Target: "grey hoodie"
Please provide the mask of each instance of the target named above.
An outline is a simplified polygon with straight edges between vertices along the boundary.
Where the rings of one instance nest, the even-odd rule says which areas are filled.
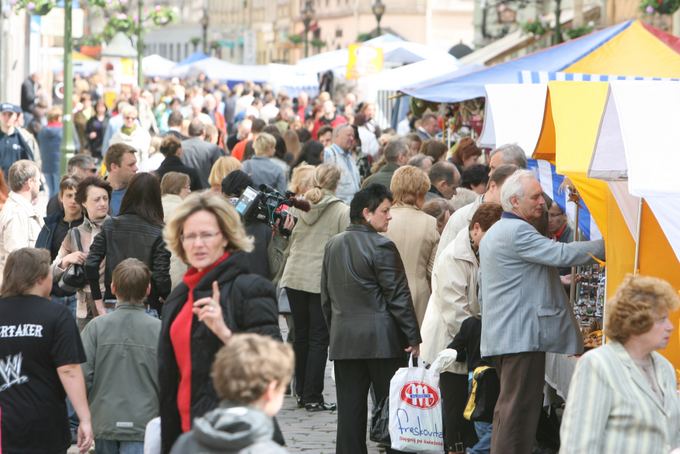
[[[260,411],[250,407],[240,406],[230,406],[224,402],[220,407],[194,420],[193,429],[180,437],[171,450],[171,454],[279,454],[288,454],[287,450],[272,441],[274,430],[272,419]]]

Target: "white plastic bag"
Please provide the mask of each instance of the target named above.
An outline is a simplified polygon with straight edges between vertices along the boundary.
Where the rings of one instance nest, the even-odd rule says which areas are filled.
[[[389,410],[389,429],[391,441],[391,448],[399,450],[413,452],[443,452],[444,446],[441,401],[441,396],[438,385],[439,379],[438,371],[415,366],[411,366],[413,358],[411,356],[408,367],[398,369],[390,383]]]

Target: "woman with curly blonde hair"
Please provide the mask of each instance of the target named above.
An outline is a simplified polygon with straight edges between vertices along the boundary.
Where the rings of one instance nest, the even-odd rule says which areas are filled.
[[[672,364],[656,351],[665,348],[670,341],[673,327],[668,314],[680,308],[680,297],[667,281],[653,277],[628,275],[605,308],[605,333],[609,339],[606,344],[587,353],[579,360],[571,383],[561,428],[561,453],[631,454],[636,453],[664,453],[680,446],[680,403],[677,393],[676,373]]]

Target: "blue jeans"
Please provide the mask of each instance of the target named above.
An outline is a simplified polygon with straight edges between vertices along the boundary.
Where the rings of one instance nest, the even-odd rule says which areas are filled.
[[[474,426],[478,438],[478,442],[473,447],[466,450],[466,454],[489,454],[490,452],[492,432],[492,423],[487,422],[475,421]],[[469,388],[471,391],[473,373],[469,372],[468,376],[469,382]]]
[[[468,448],[467,454],[489,454],[490,452],[492,432],[492,423],[484,422],[474,422],[474,428],[479,440],[472,448]]]
[[[141,441],[128,442],[124,441],[107,440],[96,438],[95,441],[95,454],[143,454],[144,448],[144,443]]]
[[[51,296],[51,301],[54,303],[63,305],[67,307],[73,315],[74,319],[76,318],[77,297],[75,294],[70,296],[59,297],[57,296]]]
[[[43,173],[48,187],[49,197],[52,197],[58,194],[59,191],[60,175],[59,173]]]

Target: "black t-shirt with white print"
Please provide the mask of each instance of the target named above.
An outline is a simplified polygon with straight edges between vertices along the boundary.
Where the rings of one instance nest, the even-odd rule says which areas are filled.
[[[71,314],[65,306],[51,303],[48,299],[29,295],[0,298],[0,407],[2,454],[23,453],[57,453],[67,450],[70,444],[70,436],[65,399],[66,395],[56,369],[63,365],[83,363],[86,359],[77,326]]]

